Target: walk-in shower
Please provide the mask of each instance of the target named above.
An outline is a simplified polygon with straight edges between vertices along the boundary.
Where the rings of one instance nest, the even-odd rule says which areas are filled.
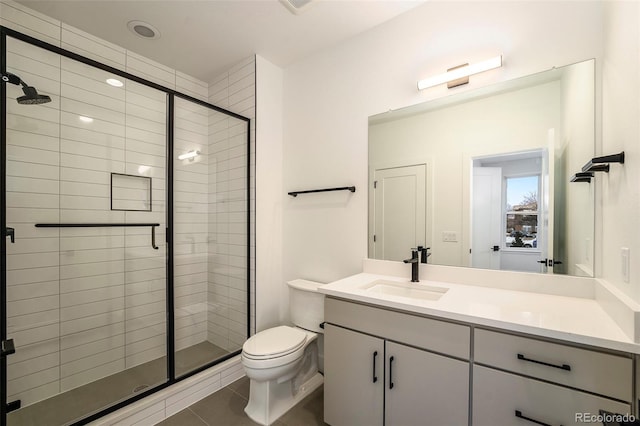
[[[2,27],[2,133],[0,167],[0,222],[6,238],[2,239],[0,302],[3,313],[1,332],[2,350],[2,415],[8,425],[84,423],[237,354],[249,333],[249,120],[211,104]]]

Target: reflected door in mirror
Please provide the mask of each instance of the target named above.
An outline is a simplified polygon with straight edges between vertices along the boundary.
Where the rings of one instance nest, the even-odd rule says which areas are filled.
[[[426,164],[416,165],[392,168],[376,169],[374,173],[374,216],[372,220],[374,224],[373,258],[399,261],[409,257],[410,249],[419,245],[426,246],[425,230],[426,226]]]
[[[500,269],[501,212],[502,172],[501,167],[473,167],[473,180],[472,203],[473,207],[472,226],[472,240],[471,263],[473,267],[489,269]]]

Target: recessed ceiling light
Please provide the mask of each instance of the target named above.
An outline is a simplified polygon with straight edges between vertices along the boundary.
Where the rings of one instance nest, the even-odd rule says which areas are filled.
[[[79,116],[79,119],[84,122],[87,123],[89,123],[93,122],[93,118],[85,116]]]
[[[110,78],[105,81],[110,85],[116,87],[120,87],[124,86],[124,83],[121,81],[117,79],[113,78]]]
[[[136,20],[130,21],[127,25],[130,31],[131,31],[136,35],[143,38],[148,39],[156,39],[160,38],[160,33],[155,27],[148,23],[141,21]]]

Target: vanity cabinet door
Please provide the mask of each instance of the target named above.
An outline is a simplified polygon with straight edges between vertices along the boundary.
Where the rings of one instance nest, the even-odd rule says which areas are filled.
[[[630,405],[591,394],[493,369],[476,365],[473,372],[473,415],[472,422],[474,426],[519,425],[585,425],[587,416],[598,416],[601,410],[612,413],[623,414],[630,413]]]
[[[329,324],[325,324],[324,393],[324,421],[333,426],[352,426],[356,425],[379,426],[383,425],[384,391],[384,340]]]
[[[469,363],[395,343],[386,341],[385,426],[419,426],[468,425]]]

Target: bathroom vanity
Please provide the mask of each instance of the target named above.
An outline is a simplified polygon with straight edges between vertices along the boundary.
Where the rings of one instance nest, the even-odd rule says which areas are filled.
[[[496,287],[424,280],[420,283],[410,283],[405,276],[380,274],[380,267],[391,266],[391,272],[404,270],[394,262],[366,261],[365,270],[378,268],[377,273],[365,272],[324,286],[321,290],[328,296],[325,305],[325,422],[333,426],[361,424],[374,425],[491,425],[528,424],[566,425],[586,423],[588,417],[609,413],[637,415],[638,399],[634,374],[640,348],[604,310],[599,290],[589,291],[591,280],[555,281],[560,287],[546,293],[527,291],[526,286],[513,291],[501,282],[500,272],[494,274]],[[450,275],[455,276],[456,268],[450,268]],[[583,283],[587,292],[579,290]]]

